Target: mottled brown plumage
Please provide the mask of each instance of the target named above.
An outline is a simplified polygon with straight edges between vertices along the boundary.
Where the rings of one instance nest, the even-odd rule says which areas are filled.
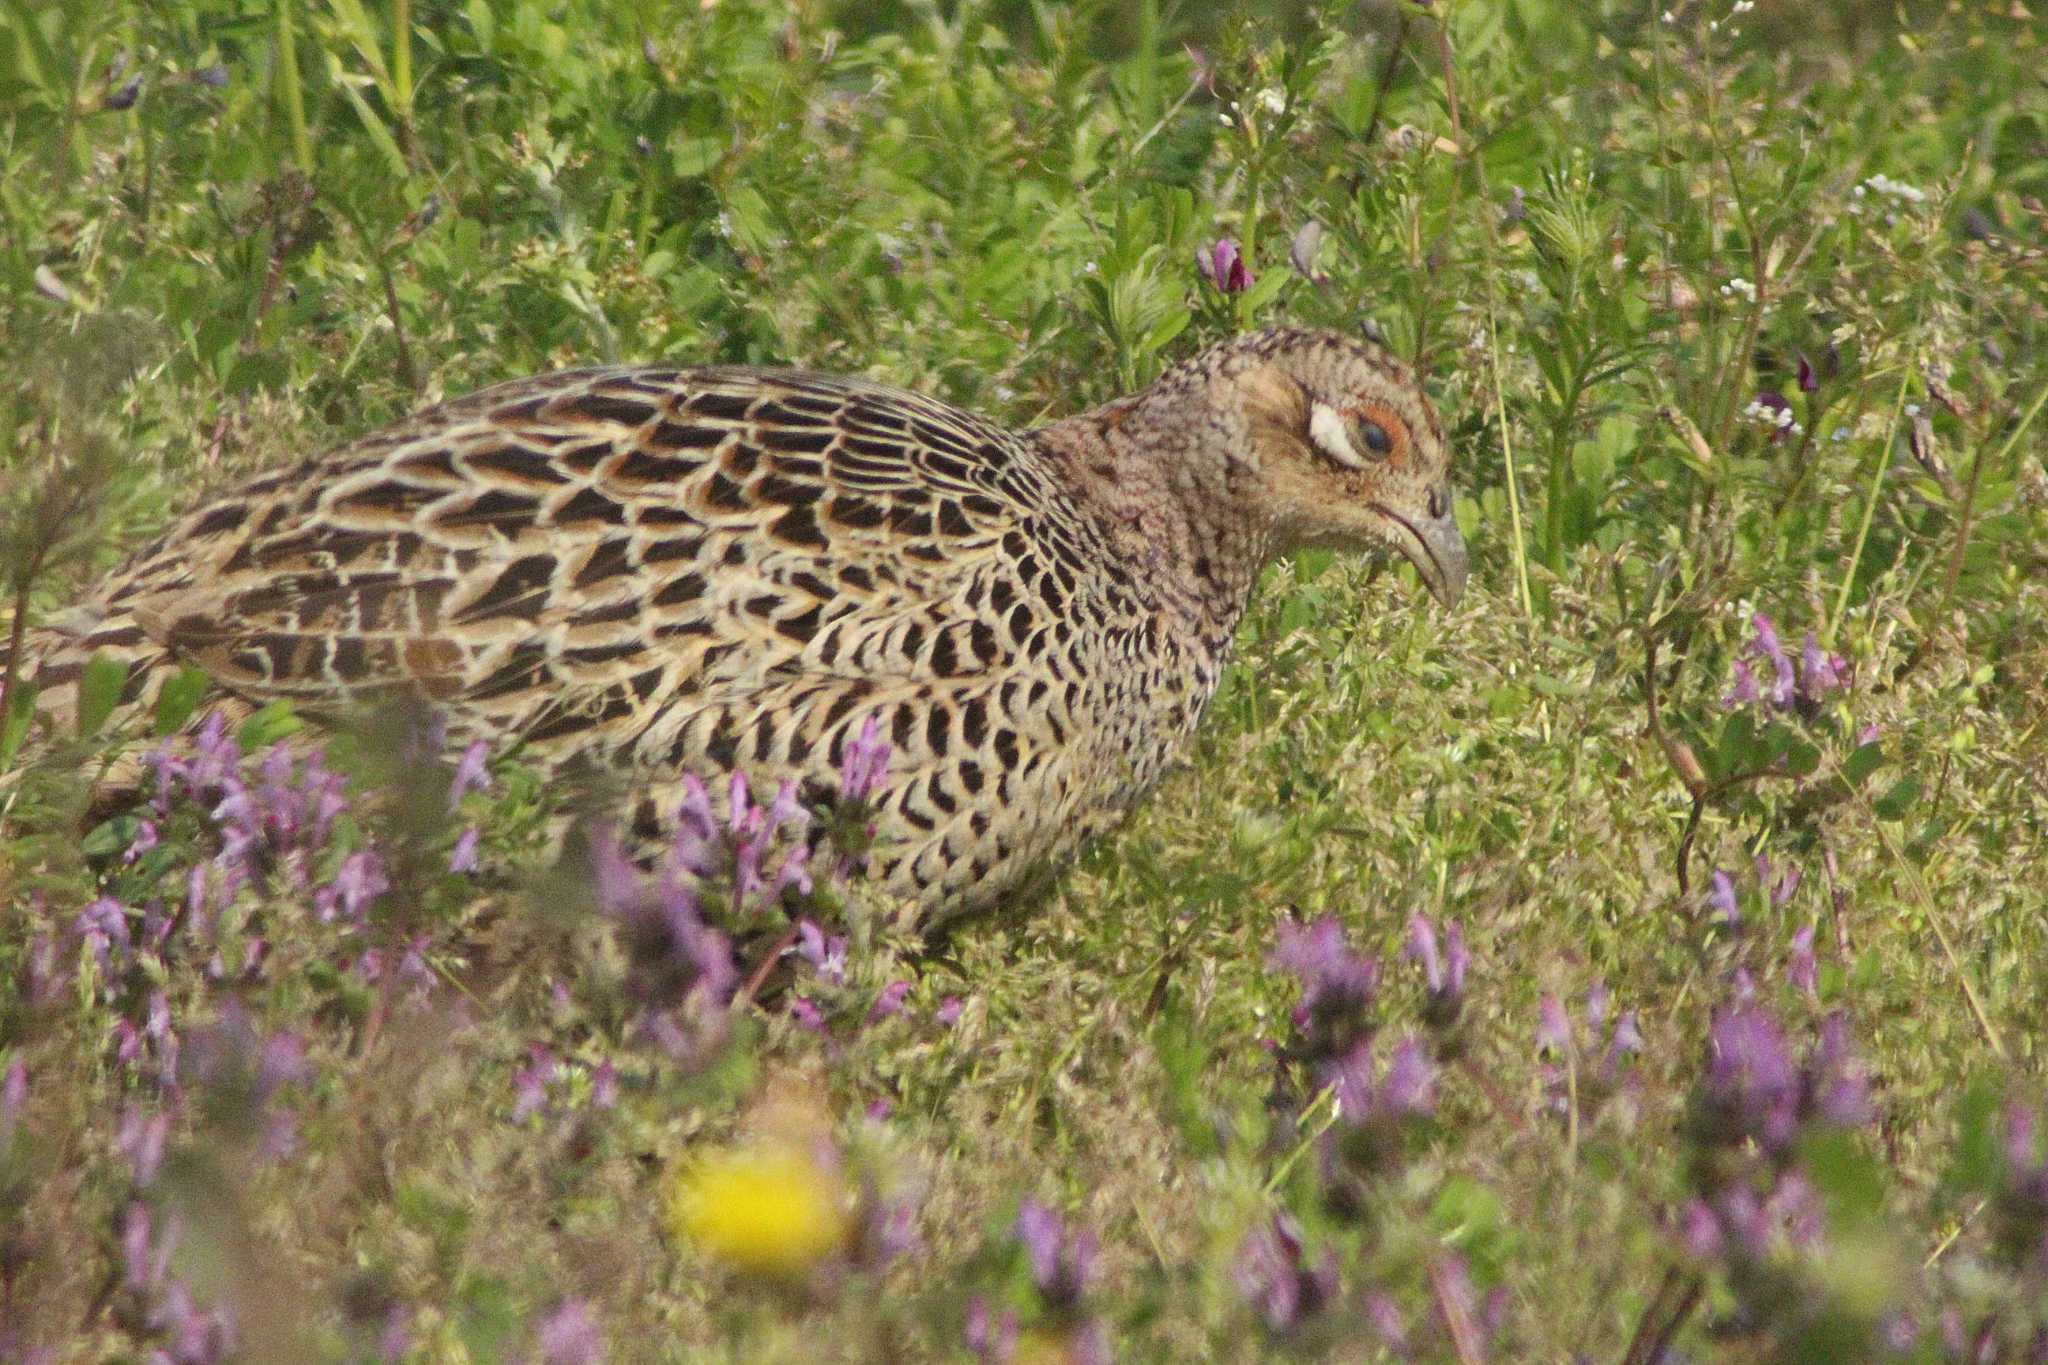
[[[479,736],[551,769],[615,771],[637,791],[633,823],[653,836],[674,812],[682,775],[731,769],[828,790],[844,743],[875,715],[895,746],[875,876],[935,915],[982,907],[1128,812],[1181,750],[1216,685],[1260,566],[1273,554],[1309,544],[1397,549],[1447,603],[1465,581],[1440,424],[1407,368],[1375,346],[1331,333],[1285,330],[1246,335],[1173,370],[1144,392],[1031,432],[1013,432],[928,398],[856,380],[762,369],[631,367],[570,371],[507,383],[441,406],[204,503],[101,583],[84,606],[31,634],[30,654],[45,709],[61,714],[95,651],[130,662],[127,701],[143,708],[175,668],[197,664],[242,706],[286,698],[314,719],[356,704],[415,698],[440,707],[456,740]]]

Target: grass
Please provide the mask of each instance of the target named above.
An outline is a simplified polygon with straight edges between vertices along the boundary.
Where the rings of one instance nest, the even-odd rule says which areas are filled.
[[[2018,1359],[2042,1334],[2048,1188],[2031,1135],[2048,941],[2048,526],[2044,31],[2019,5],[1445,3],[1229,10],[1165,6],[224,0],[0,9],[1,576],[11,627],[49,615],[207,486],[502,377],[614,357],[785,363],[872,374],[1023,425],[1102,400],[1234,330],[1280,322],[1377,327],[1424,370],[1457,445],[1474,591],[1446,614],[1400,569],[1306,553],[1270,569],[1186,770],[1039,900],[926,945],[826,876],[810,906],[849,934],[844,975],[799,964],[794,995],[727,1014],[650,984],[631,897],[564,880],[531,854],[547,795],[511,762],[448,811],[451,771],[357,745],[358,782],[408,799],[265,826],[258,878],[233,888],[222,767],[156,816],[77,831],[85,778],[111,753],[144,750],[204,701],[28,741],[16,687],[0,735],[0,1076],[0,1361],[1064,1359]],[[1419,914],[1470,947],[1461,991],[1400,956]],[[274,817],[319,784],[256,770],[277,713],[245,735],[247,783]],[[1380,968],[1375,992],[1334,944],[1275,951],[1325,917]],[[1244,250],[1250,287],[1225,294],[1194,263],[1224,236]],[[1788,694],[1756,628],[1760,612],[1783,638]],[[1834,1017],[1854,1042],[1852,1067],[1816,1042]],[[1314,219],[1321,253],[1290,267],[1289,242]],[[481,873],[445,870],[474,827]]]

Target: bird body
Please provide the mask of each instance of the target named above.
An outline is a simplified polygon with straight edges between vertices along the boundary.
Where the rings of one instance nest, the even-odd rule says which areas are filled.
[[[672,824],[686,775],[743,770],[758,781],[794,780],[815,800],[828,794],[845,746],[873,716],[893,748],[873,875],[933,917],[984,907],[1125,814],[1168,768],[1216,687],[1259,568],[1273,552],[1298,544],[1394,545],[1448,601],[1464,580],[1464,553],[1449,515],[1440,428],[1407,369],[1372,346],[1329,333],[1278,331],[1226,342],[1136,395],[1027,433],[1010,431],[933,399],[859,380],[750,368],[619,367],[562,372],[487,388],[206,501],[104,580],[80,611],[31,633],[28,651],[43,708],[60,711],[95,652],[129,665],[124,701],[141,709],[176,670],[196,665],[245,708],[282,698],[316,721],[357,705],[413,700],[436,706],[456,740],[480,738],[553,771],[617,774],[633,793],[628,824],[650,839]]]

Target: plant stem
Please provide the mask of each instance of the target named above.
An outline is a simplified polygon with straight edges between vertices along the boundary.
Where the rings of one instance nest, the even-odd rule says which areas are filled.
[[[302,83],[296,56],[296,45],[292,19],[293,0],[275,0],[275,41],[279,94],[284,102],[295,168],[310,175],[313,164],[313,154],[306,122]]]
[[[1834,608],[1826,624],[1823,645],[1833,646],[1859,566],[1876,506],[1889,465],[1912,371],[1909,367],[1903,367],[1890,421],[1876,454],[1869,490],[1852,553],[1843,575]]]

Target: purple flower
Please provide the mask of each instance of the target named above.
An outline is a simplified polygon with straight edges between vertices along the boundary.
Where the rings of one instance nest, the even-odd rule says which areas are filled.
[[[917,1227],[917,1205],[909,1198],[883,1199],[870,1186],[862,1202],[866,1212],[855,1257],[860,1264],[872,1270],[882,1270],[904,1257],[920,1255],[925,1248]]]
[[[7,1068],[4,1081],[0,1081],[0,1143],[4,1143],[15,1130],[26,1104],[28,1092],[28,1072],[24,1059],[16,1058]]]
[[[230,74],[226,65],[215,63],[199,69],[193,72],[193,79],[200,84],[213,88],[225,88],[230,82]]]
[[[1365,1294],[1363,1306],[1368,1320],[1390,1350],[1405,1358],[1408,1353],[1408,1333],[1401,1311],[1391,1295],[1385,1291],[1376,1289]]]
[[[1835,1010],[1822,1021],[1818,1040],[1802,1073],[1802,1108],[1816,1121],[1836,1127],[1849,1128],[1860,1126],[1871,1119],[1868,1082],[1850,1046],[1847,1017]]]
[[[1285,922],[1280,928],[1268,965],[1292,972],[1303,984],[1301,1000],[1293,1020],[1304,1035],[1303,1052],[1313,1062],[1327,1062],[1345,1057],[1371,1030],[1370,1009],[1376,997],[1380,969],[1376,960],[1354,954],[1347,948],[1341,926],[1335,918],[1329,916],[1307,927]]]
[[[451,874],[475,874],[479,866],[480,828],[473,825],[466,828],[459,837],[451,853],[449,866]]]
[[[547,1088],[560,1074],[561,1068],[551,1051],[543,1044],[529,1044],[529,1065],[515,1072],[513,1082],[517,1095],[511,1114],[511,1121],[517,1125],[547,1106]]]
[[[1576,1077],[1562,1065],[1546,1065],[1543,1069],[1548,1107],[1556,1113],[1566,1113],[1575,1083],[1582,1108],[1599,1104],[1623,1082],[1622,1068],[1626,1059],[1643,1051],[1643,1040],[1634,1010],[1622,1011],[1608,1026],[1609,994],[1604,982],[1595,981],[1587,991],[1583,1027],[1576,1030],[1566,1009],[1555,995],[1546,994],[1539,1000],[1539,1022],[1533,1038],[1539,1051],[1561,1060],[1569,1059]]]
[[[600,905],[616,922],[627,960],[627,988],[654,1015],[681,1007],[723,1006],[737,984],[738,975],[729,940],[705,923],[696,896],[673,872],[651,885],[622,853],[612,832],[600,829],[592,839],[592,858]],[[650,1019],[671,1043],[676,1039],[672,1021],[665,1027]]]
[[[866,1023],[873,1024],[894,1016],[900,1012],[904,1001],[912,987],[911,981],[898,979],[890,982],[881,990],[866,1016]]]
[[[858,736],[844,745],[841,759],[840,800],[859,803],[872,802],[886,785],[892,753],[891,745],[883,736],[880,714],[870,714],[864,721]]]
[[[391,888],[380,855],[372,848],[351,852],[344,860],[334,879],[315,893],[315,913],[324,922],[343,916],[360,924],[366,922],[368,905]]]
[[[947,995],[943,998],[934,1012],[934,1021],[943,1027],[952,1027],[960,1018],[964,1008],[962,1000],[956,996]]]
[[[1462,1006],[1466,972],[1471,958],[1465,947],[1462,926],[1454,920],[1445,926],[1443,948],[1439,951],[1437,932],[1433,922],[1419,913],[1411,918],[1407,943],[1403,951],[1404,959],[1417,962],[1422,967],[1428,996],[1425,1017],[1433,1025],[1442,1026],[1454,1022]]]
[[[1681,1214],[1680,1240],[1690,1255],[1700,1260],[1714,1260],[1720,1255],[1724,1242],[1720,1221],[1712,1209],[1704,1200],[1694,1199],[1687,1204]]]
[[[139,822],[135,833],[128,848],[123,855],[123,864],[131,865],[157,846],[159,841],[159,831],[155,822],[145,819]]]
[[[1572,1032],[1569,1017],[1557,995],[1547,992],[1539,999],[1539,1020],[1534,1039],[1539,1050],[1547,1049],[1563,1055],[1572,1049]]]
[[[448,807],[451,814],[458,808],[463,798],[471,791],[487,791],[492,783],[486,767],[488,748],[485,740],[478,738],[468,745],[458,763],[450,788]]]
[[[1060,1216],[1036,1200],[1027,1198],[1021,1203],[1013,1232],[1027,1252],[1033,1282],[1048,1307],[1064,1311],[1077,1307],[1094,1274],[1098,1246],[1093,1232],[1085,1228],[1069,1235]]]
[[[1706,903],[1715,911],[1717,917],[1731,930],[1739,930],[1741,926],[1741,916],[1735,886],[1731,875],[1725,871],[1717,869],[1712,875]]]
[[[798,921],[797,953],[810,964],[821,979],[832,984],[843,984],[845,977],[847,941],[843,936],[825,934],[813,920],[805,918]]]
[[[1742,705],[1761,701],[1761,695],[1753,672],[1746,661],[1738,657],[1730,664],[1734,682],[1731,689],[1722,699],[1723,706],[1728,709],[1735,709]]]
[[[1752,648],[1758,656],[1767,660],[1773,665],[1776,677],[1768,696],[1770,703],[1779,710],[1790,706],[1796,687],[1796,670],[1781,645],[1774,625],[1770,618],[1759,611],[1752,614],[1752,624],[1755,636]]]
[[[1850,689],[1853,684],[1853,674],[1847,661],[1843,656],[1822,651],[1814,632],[1808,631],[1804,638],[1798,679],[1795,691],[1797,701],[1804,712],[1816,711],[1829,692]]]
[[[1008,1362],[1014,1356],[1019,1336],[1019,1323],[1014,1310],[1006,1310],[999,1322],[991,1322],[986,1300],[979,1294],[970,1297],[967,1303],[963,1328],[963,1343],[984,1362]]]
[[[1247,264],[1241,256],[1234,240],[1226,237],[1218,240],[1210,247],[1198,254],[1198,265],[1204,276],[1213,286],[1226,295],[1242,293],[1251,288],[1254,278]]]
[[[1797,366],[1797,388],[1804,393],[1818,392],[1819,380],[1815,368],[1803,351],[1798,353]]]
[[[1754,1002],[1738,1002],[1716,1009],[1709,1031],[1706,1065],[1701,1092],[1703,1130],[1710,1141],[1735,1142],[1752,1137],[1768,1151],[1781,1150],[1792,1137],[1798,1116],[1800,1086],[1798,1072],[1776,1019]]]
[[[1811,998],[1818,999],[1817,978],[1817,962],[1814,945],[1815,941],[1815,926],[1807,925],[1795,933],[1787,967],[1787,979],[1791,985]]]
[[[131,936],[124,907],[110,897],[101,897],[82,909],[74,921],[73,930],[90,949],[103,975],[111,971],[113,954],[110,950],[118,949],[118,955],[125,960],[131,949]]]
[[[1771,909],[1779,909],[1788,903],[1800,882],[1802,874],[1796,864],[1788,864],[1783,873],[1773,878],[1773,865],[1765,854],[1757,854],[1755,860],[1760,885],[1765,891]]]
[[[796,996],[791,999],[788,1012],[799,1026],[809,1031],[821,1033],[825,1031],[825,1022],[821,1012],[815,1003],[806,997]]]
[[[1275,1334],[1286,1335],[1336,1297],[1338,1268],[1335,1252],[1327,1247],[1312,1265],[1306,1262],[1298,1226],[1283,1213],[1260,1225],[1241,1244],[1232,1270],[1240,1293]]]
[[[611,1109],[617,1104],[619,1085],[616,1068],[609,1058],[591,1072],[590,1104],[599,1109]]]
[[[1431,1115],[1434,1111],[1436,1069],[1420,1039],[1404,1039],[1393,1049],[1384,1075],[1378,1075],[1370,1045],[1362,1045],[1332,1071],[1337,1112],[1343,1122],[1354,1128],[1373,1127]]]
[[[603,1336],[592,1317],[589,1303],[581,1298],[570,1298],[561,1303],[542,1320],[535,1332],[535,1344],[539,1365],[601,1365],[607,1359]]]

